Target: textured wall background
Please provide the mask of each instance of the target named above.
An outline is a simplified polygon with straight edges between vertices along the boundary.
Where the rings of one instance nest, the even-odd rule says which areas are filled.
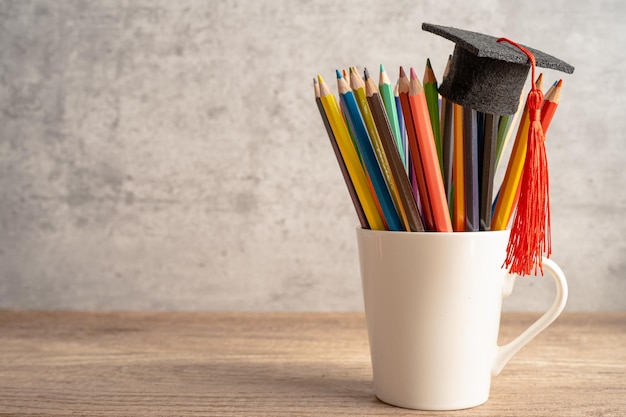
[[[565,76],[562,102],[548,137],[552,192],[554,259],[563,267],[570,281],[570,310],[626,309],[626,267],[625,108],[626,5],[619,1],[546,1],[514,2],[482,0],[446,4],[440,1],[176,1],[1,1],[0,6],[0,308],[271,310],[361,310],[362,304],[354,228],[358,224],[313,100],[311,79],[319,72],[332,82],[335,67],[385,65],[395,79],[397,65],[416,66],[421,74],[426,57],[430,57],[439,77],[453,44],[420,29],[423,21],[503,35],[554,54],[577,67],[574,76]],[[552,285],[546,279],[519,279],[516,294],[506,304],[506,309],[539,310],[550,304]],[[548,85],[562,75],[545,70]]]

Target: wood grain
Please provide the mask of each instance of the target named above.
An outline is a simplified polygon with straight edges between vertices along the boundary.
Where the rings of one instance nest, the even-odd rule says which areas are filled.
[[[103,416],[308,416],[343,415],[367,416],[430,415],[434,414],[395,408],[379,401],[374,397],[365,321],[362,314],[323,313],[164,313],[24,312],[2,311],[0,315],[0,416],[53,416],[70,415]],[[469,410],[437,414],[451,416],[626,416],[626,313],[567,313],[519,353],[492,383],[491,397],[485,405]],[[525,313],[504,313],[502,321],[501,338],[503,343],[519,334],[537,315]]]

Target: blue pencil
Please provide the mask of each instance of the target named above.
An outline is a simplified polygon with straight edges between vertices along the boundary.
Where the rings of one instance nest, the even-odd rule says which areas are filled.
[[[395,100],[398,119],[399,128],[401,136],[401,148],[399,148],[400,155],[402,156],[402,161],[408,174],[409,170],[409,163],[410,161],[408,153],[407,135],[401,105],[401,103],[398,91],[398,84],[394,88],[394,96]]]
[[[377,160],[363,119],[353,92],[347,84],[340,71],[337,71],[337,79],[340,98],[344,111],[347,111],[347,118],[357,142],[365,167],[379,202],[383,215],[388,227],[392,231],[405,231],[403,227],[382,174]]]

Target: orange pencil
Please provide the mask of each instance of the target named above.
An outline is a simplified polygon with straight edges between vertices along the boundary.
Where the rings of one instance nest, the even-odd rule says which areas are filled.
[[[465,231],[465,200],[464,161],[463,152],[464,148],[463,137],[463,106],[454,103],[453,110],[454,136],[453,161],[453,184],[454,188],[453,193],[453,212],[452,216],[454,228],[454,231],[459,232]]]
[[[444,232],[452,232],[452,227],[448,209],[440,166],[434,138],[424,90],[417,77],[415,70],[411,67],[410,74],[410,81],[409,102],[417,138],[419,151],[419,156],[413,153],[412,157],[415,167],[415,161],[416,157],[420,158],[428,192],[428,198],[437,231]]]

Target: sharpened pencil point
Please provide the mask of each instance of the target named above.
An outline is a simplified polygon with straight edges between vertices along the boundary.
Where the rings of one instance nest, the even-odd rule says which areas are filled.
[[[369,79],[370,78],[369,74],[369,71],[366,69],[368,68],[364,68],[364,76],[365,80]]]
[[[324,82],[323,77],[322,79],[321,74],[320,76],[318,73],[317,78],[320,84]]]
[[[336,71],[336,75],[337,79],[339,79],[343,78],[343,76],[340,70],[337,69]]]
[[[349,71],[351,75],[352,73],[356,72],[356,68],[354,67],[349,67]]]
[[[561,79],[556,83],[556,87],[562,87],[562,79]]]
[[[418,78],[416,73],[413,67],[411,67],[410,70],[410,79],[416,79]]]
[[[402,66],[400,66],[399,69],[399,76],[401,77],[405,77],[406,75],[404,70]]]
[[[426,64],[429,69],[432,69],[431,63],[429,58],[427,58],[427,60]]]
[[[379,72],[381,72],[381,73],[385,72],[385,69],[382,63],[381,63],[379,68]]]

